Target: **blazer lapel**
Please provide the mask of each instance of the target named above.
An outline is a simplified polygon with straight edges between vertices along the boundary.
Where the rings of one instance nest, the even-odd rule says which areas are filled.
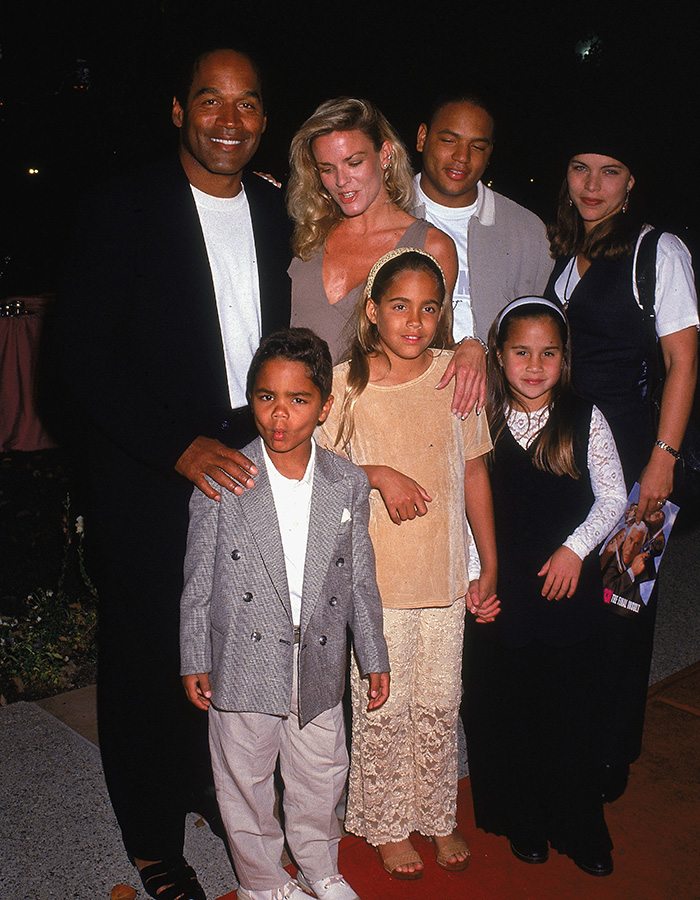
[[[310,511],[310,518],[305,563],[302,606],[300,623],[302,637],[312,615],[328,571],[328,567],[336,548],[337,534],[345,504],[345,495],[341,488],[342,478],[332,465],[332,458],[318,447],[317,452]]]
[[[289,326],[290,316],[291,284],[287,271],[291,258],[291,223],[285,212],[282,192],[253,173],[243,172],[243,182],[250,211],[257,258],[263,335]]]
[[[277,514],[259,438],[242,451],[254,462],[258,469],[258,474],[255,478],[255,487],[240,494],[240,502],[251,532],[259,549],[261,558],[281,602],[291,620],[291,608],[285,560]]]

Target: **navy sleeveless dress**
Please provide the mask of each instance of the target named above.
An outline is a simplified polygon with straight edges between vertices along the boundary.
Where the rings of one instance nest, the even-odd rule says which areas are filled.
[[[597,719],[599,704],[600,628],[603,610],[600,569],[594,552],[585,560],[575,596],[552,602],[540,596],[544,579],[536,574],[545,562],[587,515],[594,499],[586,465],[591,406],[580,401],[574,403],[575,457],[580,477],[558,476],[534,468],[531,449],[523,450],[506,428],[495,443],[492,481],[499,567],[498,584],[501,612],[491,624],[468,623],[467,677],[465,690],[467,742],[471,784],[477,826],[527,846],[544,841],[574,857],[583,845],[606,851],[612,847],[604,818],[598,780],[599,756]]]

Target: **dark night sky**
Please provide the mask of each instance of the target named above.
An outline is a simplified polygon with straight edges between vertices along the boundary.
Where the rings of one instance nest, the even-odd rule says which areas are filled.
[[[285,179],[287,145],[296,128],[320,101],[345,93],[375,100],[412,149],[416,130],[433,95],[449,86],[469,86],[493,99],[497,114],[497,142],[488,175],[495,188],[550,218],[565,165],[563,131],[574,118],[597,120],[603,101],[631,114],[639,156],[638,187],[645,187],[650,219],[680,233],[696,251],[698,224],[695,125],[698,17],[693,4],[672,2],[645,19],[640,4],[525,4],[423,2],[420,22],[400,12],[407,4],[393,0],[283,3],[228,0],[145,0],[107,4],[77,0],[2,0],[0,79],[3,207],[0,253],[12,255],[14,272],[50,284],[55,270],[55,233],[63,229],[71,199],[97,179],[175,146],[175,131],[170,122],[169,63],[193,37],[213,35],[224,44],[247,45],[260,60],[266,73],[269,126],[255,165]],[[595,34],[600,49],[584,61],[574,52],[578,42]],[[77,59],[87,60],[89,89],[74,89]]]

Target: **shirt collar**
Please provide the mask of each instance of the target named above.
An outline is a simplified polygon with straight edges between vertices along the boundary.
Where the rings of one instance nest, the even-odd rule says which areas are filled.
[[[477,209],[475,214],[482,225],[489,226],[493,225],[495,221],[495,204],[493,192],[489,189],[480,181],[477,183]]]
[[[262,445],[263,455],[270,483],[276,487],[289,490],[302,486],[308,486],[312,484],[315,467],[316,453],[316,445],[314,440],[311,441],[311,454],[304,475],[300,480],[287,478],[278,471],[271,459],[263,440]]]
[[[487,226],[493,225],[495,221],[495,204],[493,191],[488,188],[480,181],[477,184],[477,193],[476,210],[473,215],[484,225]],[[421,202],[425,210],[425,204],[423,200],[425,195],[420,186],[421,173],[417,173],[414,180],[417,197]]]

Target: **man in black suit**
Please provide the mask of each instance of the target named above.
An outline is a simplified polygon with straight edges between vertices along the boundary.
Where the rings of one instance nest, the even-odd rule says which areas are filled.
[[[189,500],[193,484],[210,497],[222,489],[239,492],[253,487],[257,468],[238,451],[255,435],[245,403],[245,375],[261,335],[289,325],[289,225],[279,189],[244,169],[256,151],[266,123],[259,73],[249,56],[228,48],[200,54],[174,99],[172,117],[180,132],[179,157],[155,164],[102,190],[83,211],[56,319],[53,345],[70,392],[83,414],[90,503],[86,529],[96,551],[100,605],[98,700],[100,744],[107,783],[126,847],[149,893],[165,898],[203,900],[204,892],[182,857],[185,814],[196,810],[215,822],[218,816],[207,748],[206,719],[186,702],[179,678],[178,620]]]

